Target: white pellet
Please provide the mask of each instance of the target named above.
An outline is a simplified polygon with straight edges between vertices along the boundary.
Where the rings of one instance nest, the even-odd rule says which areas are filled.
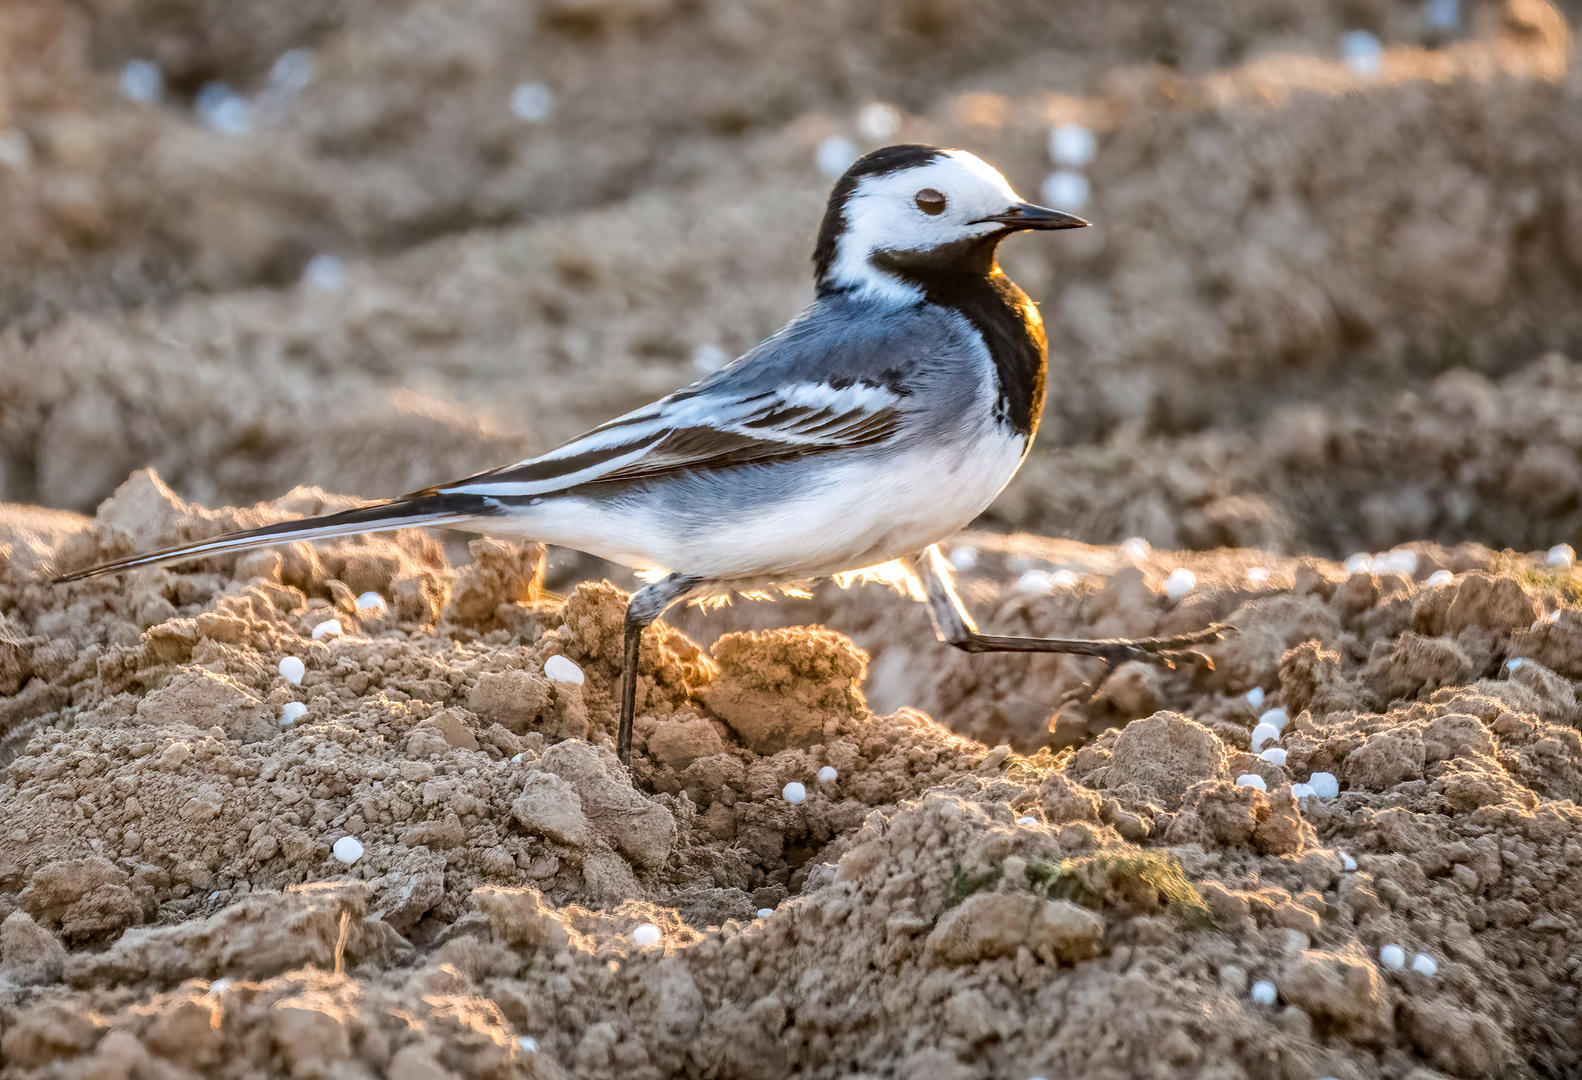
[[[1278,731],[1282,731],[1289,722],[1289,713],[1284,707],[1276,707],[1263,712],[1259,718],[1259,723],[1273,727]]]
[[[344,283],[344,265],[341,259],[331,254],[320,254],[314,256],[305,266],[302,276],[302,281],[305,286],[322,291],[334,292],[340,290]]]
[[[1293,783],[1291,788],[1292,797],[1299,800],[1316,796],[1314,790],[1309,784],[1303,783]]]
[[[1254,710],[1260,710],[1265,700],[1265,691],[1260,687],[1255,687],[1246,692],[1245,699],[1250,707]]]
[[[539,1045],[536,1039],[530,1036],[521,1036],[517,1041],[519,1049],[524,1053],[535,1054],[539,1051]]]
[[[338,619],[331,619],[316,625],[311,632],[311,637],[315,640],[328,636],[339,636],[343,634],[343,628]]]
[[[332,846],[332,854],[334,858],[344,864],[351,865],[357,862],[364,854],[364,845],[354,837],[348,835],[340,838]]]
[[[772,908],[760,908],[757,912],[757,918],[766,918],[774,913]]]
[[[631,937],[632,942],[640,947],[647,947],[658,943],[661,938],[661,931],[656,925],[647,923],[638,925],[632,932]]]
[[[1399,573],[1410,576],[1415,574],[1418,566],[1418,556],[1416,552],[1406,549],[1395,549],[1377,556],[1373,561],[1373,569],[1375,573]]]
[[[301,659],[293,656],[288,656],[281,659],[278,666],[279,674],[293,685],[300,685],[305,674],[305,664]]]
[[[144,103],[154,103],[162,97],[164,85],[162,72],[159,66],[151,61],[135,59],[128,62],[122,69],[119,80],[119,86],[123,95],[132,100]]]
[[[1423,6],[1424,19],[1430,28],[1438,30],[1450,30],[1456,28],[1460,20],[1459,0],[1426,0]]]
[[[289,727],[294,726],[295,722],[307,713],[307,707],[301,702],[289,702],[283,706],[279,718],[279,722],[282,727]]]
[[[856,129],[863,138],[874,143],[886,143],[896,134],[900,124],[900,115],[896,108],[884,103],[873,103],[861,108],[856,119]]]
[[[1035,826],[1039,824],[1038,819],[1030,815],[1024,815],[1016,819],[1017,824],[1027,826]]]
[[[1354,30],[1343,35],[1341,45],[1343,58],[1352,71],[1360,76],[1371,77],[1378,75],[1381,69],[1384,50],[1382,44],[1376,36],[1367,30]]]
[[[1190,569],[1179,567],[1169,574],[1164,583],[1164,590],[1168,598],[1173,601],[1179,601],[1192,592],[1197,587],[1197,580],[1195,575]]]
[[[716,345],[710,344],[701,344],[694,348],[691,358],[694,369],[701,374],[708,374],[721,369],[730,363],[732,358],[726,350]]]
[[[238,135],[246,134],[250,127],[249,107],[247,101],[235,92],[225,83],[216,81],[204,85],[199,91],[195,99],[195,109],[200,119],[210,127],[225,134]]]
[[[1387,944],[1380,949],[1379,956],[1380,963],[1393,970],[1400,970],[1405,967],[1406,961],[1404,950],[1397,944]]]
[[[1323,798],[1333,798],[1339,795],[1338,779],[1330,772],[1315,772],[1310,775],[1308,783],[1313,789],[1316,796]]]
[[[231,980],[225,977],[221,977],[213,981],[210,985],[208,992],[213,995],[217,995],[224,994],[231,987]]]
[[[838,776],[837,768],[827,765],[818,769],[817,778],[819,781],[827,783],[836,780]]]
[[[1068,569],[1058,569],[1050,572],[1049,576],[1051,588],[1073,588],[1077,586],[1080,580],[1075,572]]]
[[[1096,154],[1097,142],[1092,132],[1084,126],[1072,122],[1053,127],[1049,133],[1048,150],[1051,161],[1061,167],[1080,169],[1090,164]]]
[[[954,548],[950,553],[948,561],[955,570],[964,572],[973,570],[977,567],[980,557],[976,548],[966,545],[962,545]]]
[[[1047,595],[1051,592],[1052,584],[1050,574],[1042,570],[1029,570],[1021,575],[1017,580],[1016,587],[1018,592],[1029,595]]]
[[[1082,209],[1088,201],[1091,191],[1089,181],[1083,174],[1070,170],[1062,169],[1049,174],[1041,184],[1041,193],[1043,200],[1054,208],[1074,211]]]
[[[1523,658],[1514,658],[1506,662],[1506,667],[1508,671],[1513,672],[1519,669],[1525,662]]]
[[[841,176],[859,157],[858,147],[849,139],[838,135],[833,135],[824,139],[819,145],[816,155],[817,168],[828,178],[835,179]]]
[[[1269,724],[1261,722],[1254,727],[1250,737],[1250,748],[1253,753],[1257,753],[1261,751],[1270,743],[1277,741],[1281,735],[1279,729]]]
[[[1260,759],[1277,766],[1284,766],[1286,762],[1288,751],[1282,748],[1272,747],[1264,750],[1258,755]]]
[[[1262,777],[1255,773],[1248,773],[1240,775],[1236,779],[1236,785],[1253,788],[1260,791],[1266,791],[1267,787],[1266,783]]]
[[[513,763],[519,763],[524,760],[525,754],[523,753],[519,753],[512,756],[509,760]]]
[[[802,783],[793,781],[786,784],[782,790],[782,796],[788,801],[794,804],[802,803],[806,798],[806,789]]]
[[[306,87],[311,80],[313,71],[313,60],[311,52],[305,49],[295,48],[287,51],[277,58],[271,67],[269,78],[270,86],[279,92],[294,93]]]
[[[1442,569],[1435,571],[1429,575],[1425,582],[1426,587],[1437,587],[1441,585],[1449,584],[1453,581],[1454,577],[1453,573],[1448,570]]]
[[[1140,537],[1134,537],[1124,540],[1119,546],[1119,550],[1122,555],[1134,561],[1146,558],[1151,552],[1151,546],[1148,541]]]
[[[530,123],[540,123],[546,121],[552,114],[555,104],[555,96],[549,87],[541,82],[529,81],[518,84],[513,90],[510,96],[510,109],[517,118]]]
[[[1437,962],[1426,953],[1416,953],[1411,962],[1411,969],[1425,976],[1432,977],[1437,975],[1438,969]]]
[[[1254,983],[1250,990],[1249,996],[1255,1004],[1264,1005],[1272,1005],[1276,1003],[1278,997],[1276,988],[1273,982],[1266,980],[1261,980]]]
[[[1257,586],[1262,586],[1268,583],[1271,576],[1271,572],[1268,568],[1262,567],[1251,567],[1246,572],[1246,578],[1250,585]]]
[[[1549,549],[1546,555],[1546,564],[1570,568],[1576,564],[1576,552],[1570,544],[1562,543]]]
[[[387,610],[387,604],[381,595],[375,592],[369,591],[358,596],[355,601],[356,608],[361,612],[365,611],[372,612],[382,612]]]
[[[1341,857],[1343,869],[1347,871],[1355,871],[1358,865],[1354,857],[1348,853],[1342,852]]]
[[[578,685],[584,684],[585,678],[583,671],[576,663],[562,655],[556,655],[551,657],[544,663],[543,674],[552,681],[563,682]]]

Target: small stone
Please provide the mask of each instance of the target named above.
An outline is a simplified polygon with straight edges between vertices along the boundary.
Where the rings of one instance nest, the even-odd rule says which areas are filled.
[[[1333,798],[1339,795],[1338,779],[1330,772],[1316,772],[1310,775],[1308,783],[1312,788],[1315,795],[1321,798]]]
[[[344,632],[341,623],[335,619],[331,619],[316,625],[310,633],[314,641],[327,636],[339,636]]]
[[[1195,574],[1187,568],[1181,567],[1172,571],[1165,580],[1163,587],[1167,596],[1171,601],[1178,602],[1194,591],[1197,585],[1197,580]]]
[[[1030,815],[1025,815],[1016,819],[1019,825],[1030,826],[1035,826],[1039,824],[1038,819]]]
[[[1300,799],[1315,797],[1316,794],[1311,785],[1304,783],[1293,783],[1291,787],[1291,793],[1293,798]]]
[[[774,909],[768,908],[760,908],[757,912],[757,918],[766,918],[774,913]]]
[[[307,706],[299,702],[289,702],[283,706],[280,714],[279,722],[282,727],[293,727],[297,721],[308,712]]]
[[[539,1052],[539,1045],[536,1039],[530,1036],[521,1036],[517,1041],[519,1049],[524,1053],[535,1054]]]
[[[1017,591],[1025,595],[1046,595],[1051,592],[1052,584],[1049,573],[1042,570],[1030,570],[1023,573],[1017,580],[1016,587]]]
[[[806,798],[806,789],[802,783],[793,781],[786,784],[782,790],[782,796],[789,802],[796,804],[802,803]]]
[[[656,925],[647,923],[636,926],[631,935],[631,939],[636,946],[647,947],[657,944],[661,938],[661,931]]]
[[[1148,541],[1140,537],[1133,537],[1125,540],[1119,545],[1120,554],[1129,559],[1135,561],[1148,557],[1152,549]]]
[[[1289,713],[1284,707],[1276,707],[1263,712],[1259,718],[1259,723],[1273,727],[1277,731],[1282,731],[1289,722]]]
[[[1050,572],[1049,577],[1051,588],[1067,589],[1074,588],[1079,584],[1080,580],[1076,573],[1068,569],[1058,569]]]
[[[1550,565],[1571,568],[1576,564],[1576,552],[1570,544],[1562,543],[1549,549],[1546,555],[1546,563]]]
[[[1449,584],[1455,579],[1452,571],[1440,569],[1429,575],[1425,582],[1425,586],[1431,588]]]
[[[332,845],[332,854],[335,859],[347,865],[355,864],[364,854],[364,845],[353,836],[343,836]]]
[[[1281,735],[1279,729],[1264,723],[1258,723],[1250,735],[1250,748],[1254,753],[1258,753],[1270,743],[1277,741]]]
[[[963,572],[975,569],[979,561],[979,556],[977,550],[971,546],[963,545],[953,549],[949,556],[949,562],[955,570]]]
[[[571,660],[561,654],[549,658],[545,663],[543,670],[546,677],[553,681],[581,685],[585,683],[585,677],[581,668]]]
[[[1437,975],[1438,969],[1437,962],[1426,953],[1416,953],[1411,962],[1411,969],[1425,976],[1432,977]]]
[[[1267,980],[1261,980],[1254,983],[1250,990],[1249,995],[1253,1003],[1261,1005],[1274,1005],[1279,997],[1274,982]]]
[[[1260,752],[1258,756],[1262,760],[1277,766],[1284,766],[1286,762],[1288,751],[1283,748],[1270,747]]]
[[[818,770],[817,777],[819,781],[827,783],[836,780],[838,776],[838,771],[832,766],[826,765]]]
[[[1246,773],[1237,777],[1236,782],[1237,786],[1253,788],[1260,791],[1266,791],[1267,787],[1266,783],[1262,777],[1255,773]]]
[[[1265,691],[1260,687],[1254,687],[1246,692],[1245,698],[1250,708],[1256,711],[1262,707],[1265,699]]]
[[[1393,970],[1401,970],[1405,967],[1406,961],[1404,950],[1397,944],[1387,944],[1380,949],[1379,956],[1380,963]]]
[[[280,675],[293,685],[301,685],[305,672],[305,664],[301,659],[293,656],[286,656],[280,661],[278,667]]]

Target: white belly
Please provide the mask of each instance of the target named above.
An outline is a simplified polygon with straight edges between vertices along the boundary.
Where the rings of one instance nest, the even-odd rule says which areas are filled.
[[[915,553],[964,527],[989,505],[1015,473],[1023,457],[1025,440],[1008,431],[998,431],[965,444],[971,449],[950,459],[939,453],[913,452],[855,462],[804,463],[819,470],[792,488],[794,493],[778,501],[764,501],[748,486],[733,491],[732,484],[751,484],[751,473],[717,484],[701,483],[699,497],[678,502],[674,492],[656,486],[654,495],[623,507],[610,501],[583,497],[551,499],[506,518],[479,522],[487,531],[511,533],[581,550],[641,570],[660,570],[715,580],[796,580],[830,575]],[[778,478],[765,473],[764,484],[773,486]]]

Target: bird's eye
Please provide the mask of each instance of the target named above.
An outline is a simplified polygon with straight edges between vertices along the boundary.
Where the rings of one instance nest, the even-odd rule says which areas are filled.
[[[926,188],[919,191],[915,197],[916,204],[925,214],[936,216],[944,212],[947,201],[945,195],[932,188]]]

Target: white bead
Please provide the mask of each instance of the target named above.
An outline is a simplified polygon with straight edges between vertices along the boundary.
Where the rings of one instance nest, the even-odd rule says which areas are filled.
[[[144,103],[156,102],[163,94],[163,76],[158,64],[145,60],[131,60],[123,67],[119,81],[120,89],[123,95],[133,100]]]
[[[1135,561],[1147,557],[1151,552],[1151,546],[1148,541],[1140,537],[1134,537],[1124,540],[1119,546],[1120,554]]]
[[[350,865],[358,861],[364,855],[364,845],[354,837],[348,835],[340,838],[332,846],[332,854],[335,859],[345,864]]]
[[[297,720],[307,713],[307,707],[299,702],[289,702],[283,706],[279,718],[279,722],[282,727],[292,727]]]
[[[539,1050],[539,1045],[536,1039],[530,1036],[521,1036],[518,1040],[518,1046],[523,1053],[536,1054]]]
[[[517,118],[530,123],[540,123],[548,119],[554,110],[555,96],[548,86],[541,82],[530,81],[518,84],[513,90],[510,97],[510,109]]]
[[[774,910],[771,908],[760,908],[757,912],[757,918],[766,918],[773,914]]]
[[[1260,759],[1277,766],[1284,766],[1286,762],[1288,751],[1283,748],[1272,747],[1262,751],[1259,755]]]
[[[1344,562],[1344,568],[1348,574],[1371,573],[1373,569],[1373,557],[1366,553],[1355,553]]]
[[[818,770],[817,777],[819,781],[827,783],[836,780],[838,776],[838,771],[832,766],[826,765]]]
[[[647,947],[658,943],[661,938],[661,931],[656,925],[646,923],[636,926],[631,935],[631,939],[638,947]]]
[[[1278,740],[1280,736],[1280,730],[1271,724],[1261,722],[1254,727],[1250,737],[1250,747],[1253,753],[1259,752],[1269,744]]]
[[[1419,558],[1415,552],[1405,549],[1395,549],[1378,556],[1374,561],[1374,573],[1399,573],[1410,576],[1416,573]]]
[[[1263,586],[1270,580],[1271,574],[1270,570],[1264,567],[1251,567],[1246,572],[1246,577],[1250,585],[1257,586]]]
[[[281,659],[278,666],[279,674],[293,685],[300,685],[305,674],[305,664],[301,659],[293,656],[288,656]]]
[[[1259,722],[1272,727],[1277,731],[1282,731],[1289,722],[1289,715],[1287,710],[1282,707],[1278,707],[1267,710],[1259,718]]]
[[[1549,549],[1546,555],[1546,564],[1570,568],[1576,564],[1576,553],[1570,544],[1562,543]]]
[[[857,131],[863,138],[873,143],[887,143],[895,134],[899,127],[900,121],[899,113],[893,106],[882,103],[874,103],[861,108],[856,120]]]
[[[1385,966],[1393,970],[1400,970],[1405,967],[1406,959],[1404,951],[1398,944],[1387,944],[1380,949],[1379,960]]]
[[[1245,699],[1252,709],[1257,710],[1261,708],[1265,699],[1265,691],[1260,687],[1255,687],[1246,692]]]
[[[1015,819],[1019,825],[1030,826],[1035,826],[1039,824],[1038,819],[1030,815],[1025,815]]]
[[[1262,777],[1255,773],[1246,773],[1237,777],[1235,785],[1253,788],[1260,791],[1266,791],[1267,787],[1266,783]]]
[[[386,602],[381,595],[376,592],[370,591],[357,596],[355,603],[358,611],[384,611],[387,607]]]
[[[788,801],[797,805],[806,799],[806,789],[802,783],[793,781],[786,784],[782,790],[783,797]]]
[[[1073,588],[1077,586],[1080,580],[1075,572],[1068,569],[1056,569],[1049,574],[1051,588]]]
[[[1029,595],[1046,595],[1050,593],[1052,585],[1050,574],[1042,570],[1029,570],[1019,577],[1016,586],[1018,592]]]
[[[578,665],[563,655],[556,655],[549,658],[544,665],[543,672],[545,676],[553,681],[562,682],[583,686],[585,679],[584,673]]]
[[[963,545],[952,549],[948,560],[955,570],[965,572],[975,569],[978,564],[979,558],[977,550],[973,547],[967,545]]]
[[[1173,570],[1164,582],[1164,591],[1171,601],[1179,601],[1192,592],[1197,587],[1197,580],[1195,574],[1189,569],[1183,567]]]
[[[1261,980],[1254,983],[1250,990],[1250,997],[1253,1002],[1260,1005],[1273,1005],[1277,1000],[1277,991],[1274,983],[1267,980]]]
[[[1311,774],[1308,783],[1312,787],[1315,794],[1321,798],[1333,798],[1339,795],[1338,779],[1331,773],[1327,772],[1316,772]]]
[[[336,619],[331,619],[317,625],[312,629],[311,636],[315,640],[328,636],[340,636],[343,632],[342,624]]]
[[[832,135],[822,141],[817,150],[816,159],[818,168],[827,178],[834,179],[838,178],[859,158],[859,151],[852,141],[842,136]]]
[[[1087,177],[1081,173],[1064,169],[1048,174],[1041,185],[1041,195],[1046,203],[1057,209],[1069,208],[1073,211],[1082,209],[1089,200],[1091,188]]]
[[[1425,953],[1418,953],[1413,958],[1411,965],[1412,970],[1429,977],[1437,975],[1438,969],[1437,962],[1431,957]]]
[[[1384,50],[1378,38],[1367,30],[1353,30],[1342,36],[1342,53],[1346,63],[1354,73],[1366,77],[1376,76],[1380,72]]]
[[[1296,799],[1310,798],[1315,796],[1314,790],[1309,784],[1303,783],[1293,783],[1291,787],[1291,795]]]
[[[1068,123],[1053,128],[1050,133],[1048,146],[1050,159],[1057,165],[1072,168],[1082,168],[1090,164],[1096,153],[1096,138],[1090,130],[1078,124]]]
[[[1453,573],[1448,570],[1443,569],[1435,571],[1429,575],[1425,582],[1426,586],[1431,588],[1449,584],[1453,581],[1454,577]]]

